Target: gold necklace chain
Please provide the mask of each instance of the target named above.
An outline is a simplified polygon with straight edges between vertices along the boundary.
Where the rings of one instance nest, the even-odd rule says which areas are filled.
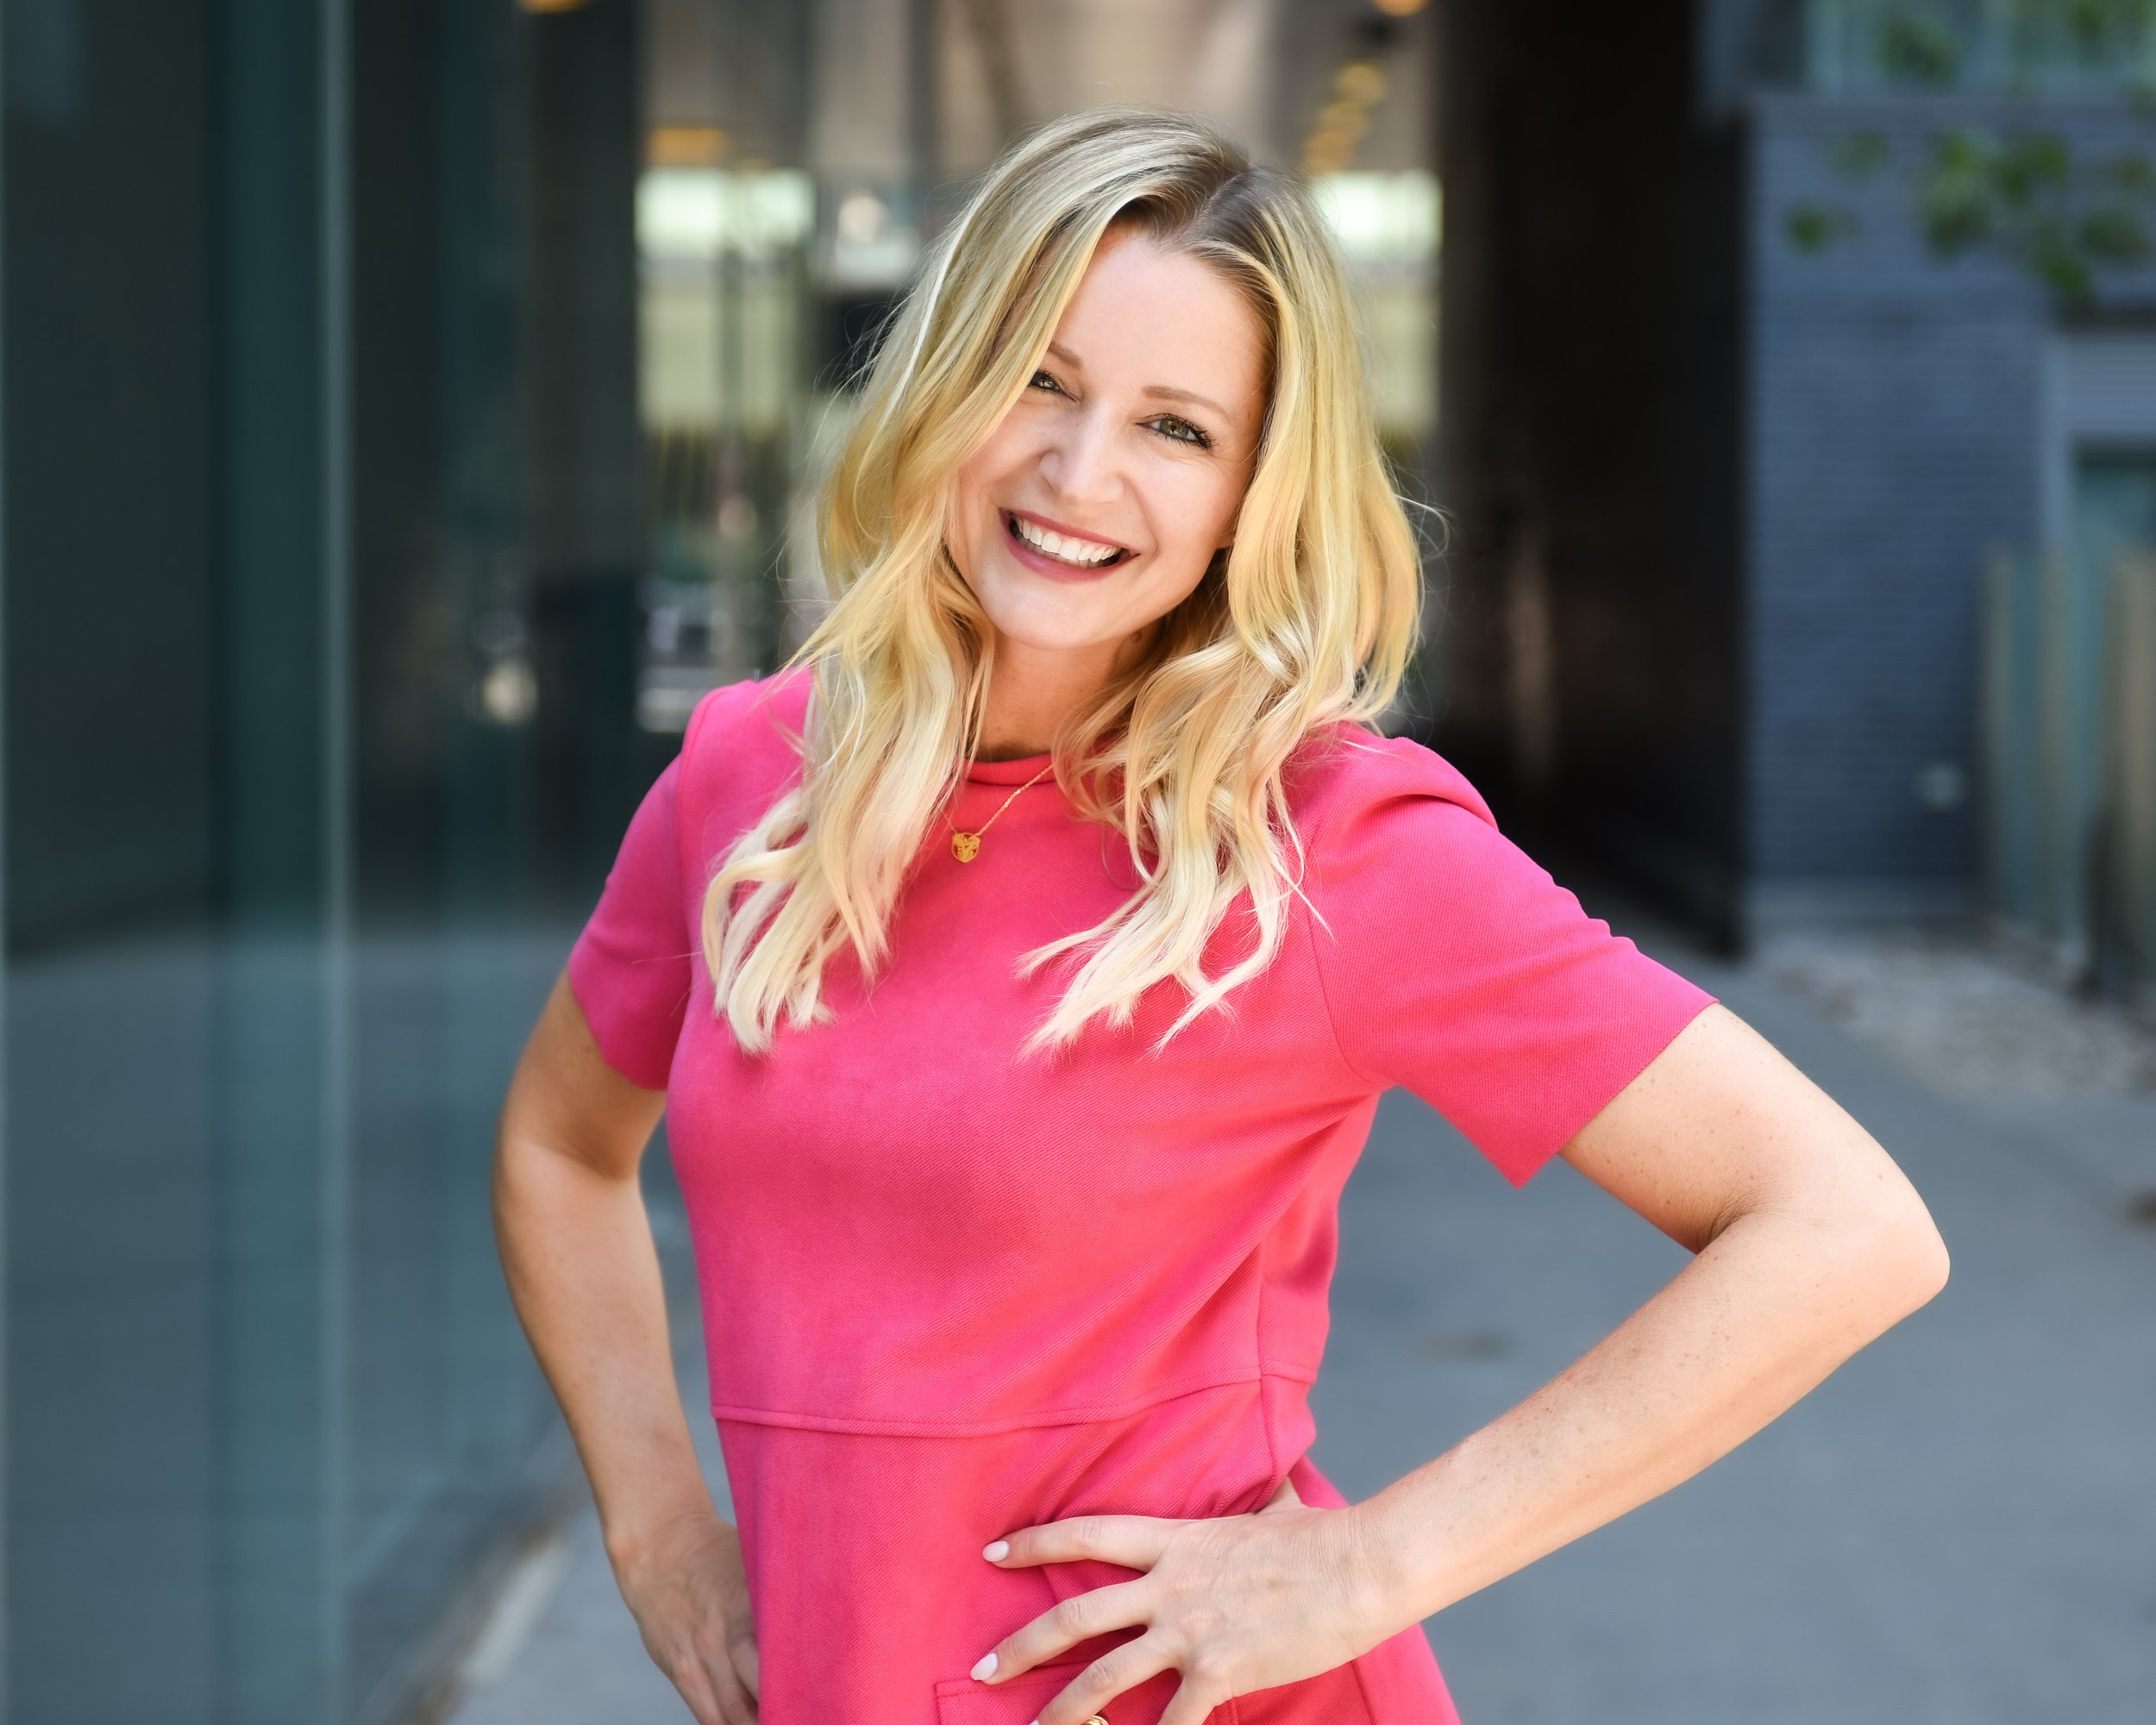
[[[943,818],[951,832],[951,851],[956,859],[962,863],[970,862],[978,856],[984,833],[1024,791],[1031,787],[1054,769],[1052,758],[1050,763],[1015,789],[980,827],[969,831],[956,829],[946,808]]]

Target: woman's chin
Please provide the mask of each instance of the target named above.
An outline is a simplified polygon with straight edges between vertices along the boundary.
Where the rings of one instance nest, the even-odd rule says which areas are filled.
[[[998,571],[998,577],[975,592],[1000,642],[1040,655],[1110,653],[1188,595],[1173,593],[1157,597],[1122,586],[1112,588],[1098,583],[1077,586]]]
[[[1023,592],[1016,582],[983,598],[983,606],[995,631],[1000,647],[1006,650],[1014,648],[1033,655],[1048,656],[1098,654],[1108,650],[1131,630],[1091,597],[1056,589],[1044,582],[1045,592]]]

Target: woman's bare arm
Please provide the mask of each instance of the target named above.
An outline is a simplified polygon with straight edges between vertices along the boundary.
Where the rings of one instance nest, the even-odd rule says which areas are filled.
[[[594,1491],[610,1554],[625,1557],[656,1527],[685,1513],[712,1513],[680,1399],[667,1338],[662,1278],[638,1180],[640,1158],[664,1107],[664,1094],[638,1086],[606,1063],[564,974],[556,982],[517,1066],[499,1120],[492,1189],[495,1231],[513,1302],[535,1353],[561,1407]]]
[[[1084,1666],[1038,1713],[1043,1725],[1075,1725],[1163,1669],[1182,1674],[1169,1716],[1189,1725],[1225,1700],[1326,1672],[1687,1478],[1764,1424],[1944,1284],[1947,1257],[1923,1205],[1877,1142],[1739,1019],[1711,1004],[1563,1151],[1577,1168],[1695,1253],[1663,1289],[1558,1377],[1435,1459],[1362,1502],[1338,1510],[1309,1509],[1284,1490],[1255,1514],[1192,1520],[1092,1514],[1013,1529],[983,1552],[1003,1567],[1094,1559],[1144,1571],[1143,1577],[1065,1597],[987,1651],[976,1678],[1000,1683],[1108,1628],[1143,1625],[1144,1633]]]
[[[1739,1017],[1717,1003],[1708,1007],[1561,1152],[1576,1169],[1696,1254],[1670,1283],[1563,1374],[1442,1455],[1354,1507],[1387,1616],[1403,1623],[1426,1617],[1679,1484],[1742,1442],[1823,1380],[1838,1364],[1930,1299],[1946,1282],[1948,1253],[1923,1203],[1887,1153],[1860,1126]]]
[[[514,1073],[498,1126],[492,1190],[495,1231],[514,1306],[569,1427],[597,1502],[607,1555],[649,1653],[678,1689],[699,1725],[754,1725],[758,1678],[753,1614],[737,1529],[718,1515],[696,1459],[671,1360],[661,1274],[637,1176],[642,1154],[664,1107],[665,1094],[638,1086],[606,1063],[565,975],[559,976]]]

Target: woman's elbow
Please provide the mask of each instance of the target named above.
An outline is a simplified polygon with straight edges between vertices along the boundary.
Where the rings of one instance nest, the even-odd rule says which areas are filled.
[[[1949,1277],[1952,1263],[1945,1240],[1927,1208],[1912,1191],[1906,1199],[1871,1218],[1862,1232],[1865,1258],[1877,1284],[1881,1301],[1892,1308],[1889,1321],[1895,1322],[1926,1305],[1943,1289]]]
[[[1951,1267],[1946,1244],[1924,1202],[1898,1172],[1885,1182],[1871,1176],[1814,1182],[1809,1189],[1764,1207],[1798,1255],[1811,1261],[1820,1289],[1833,1289],[1828,1308],[1839,1314],[1839,1322],[1871,1339],[1929,1302],[1946,1285]]]

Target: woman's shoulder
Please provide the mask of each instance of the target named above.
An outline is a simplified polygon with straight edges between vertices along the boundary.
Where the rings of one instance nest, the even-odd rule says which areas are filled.
[[[730,755],[740,751],[765,752],[778,747],[793,754],[804,720],[812,677],[805,666],[788,668],[763,677],[744,679],[712,688],[697,700],[686,724],[682,753],[686,762],[693,765],[703,752],[712,748]]]
[[[1437,751],[1409,737],[1383,736],[1358,724],[1340,720],[1313,730],[1291,755],[1284,776],[1291,812],[1306,842],[1349,831],[1399,806],[1434,803],[1452,806],[1495,830],[1497,824],[1489,804],[1465,775]]]
[[[794,666],[761,678],[746,679],[711,689],[695,703],[686,727],[680,756],[680,796],[692,830],[701,834],[714,817],[736,830],[750,824],[799,776],[800,744],[811,684],[810,668]]]

